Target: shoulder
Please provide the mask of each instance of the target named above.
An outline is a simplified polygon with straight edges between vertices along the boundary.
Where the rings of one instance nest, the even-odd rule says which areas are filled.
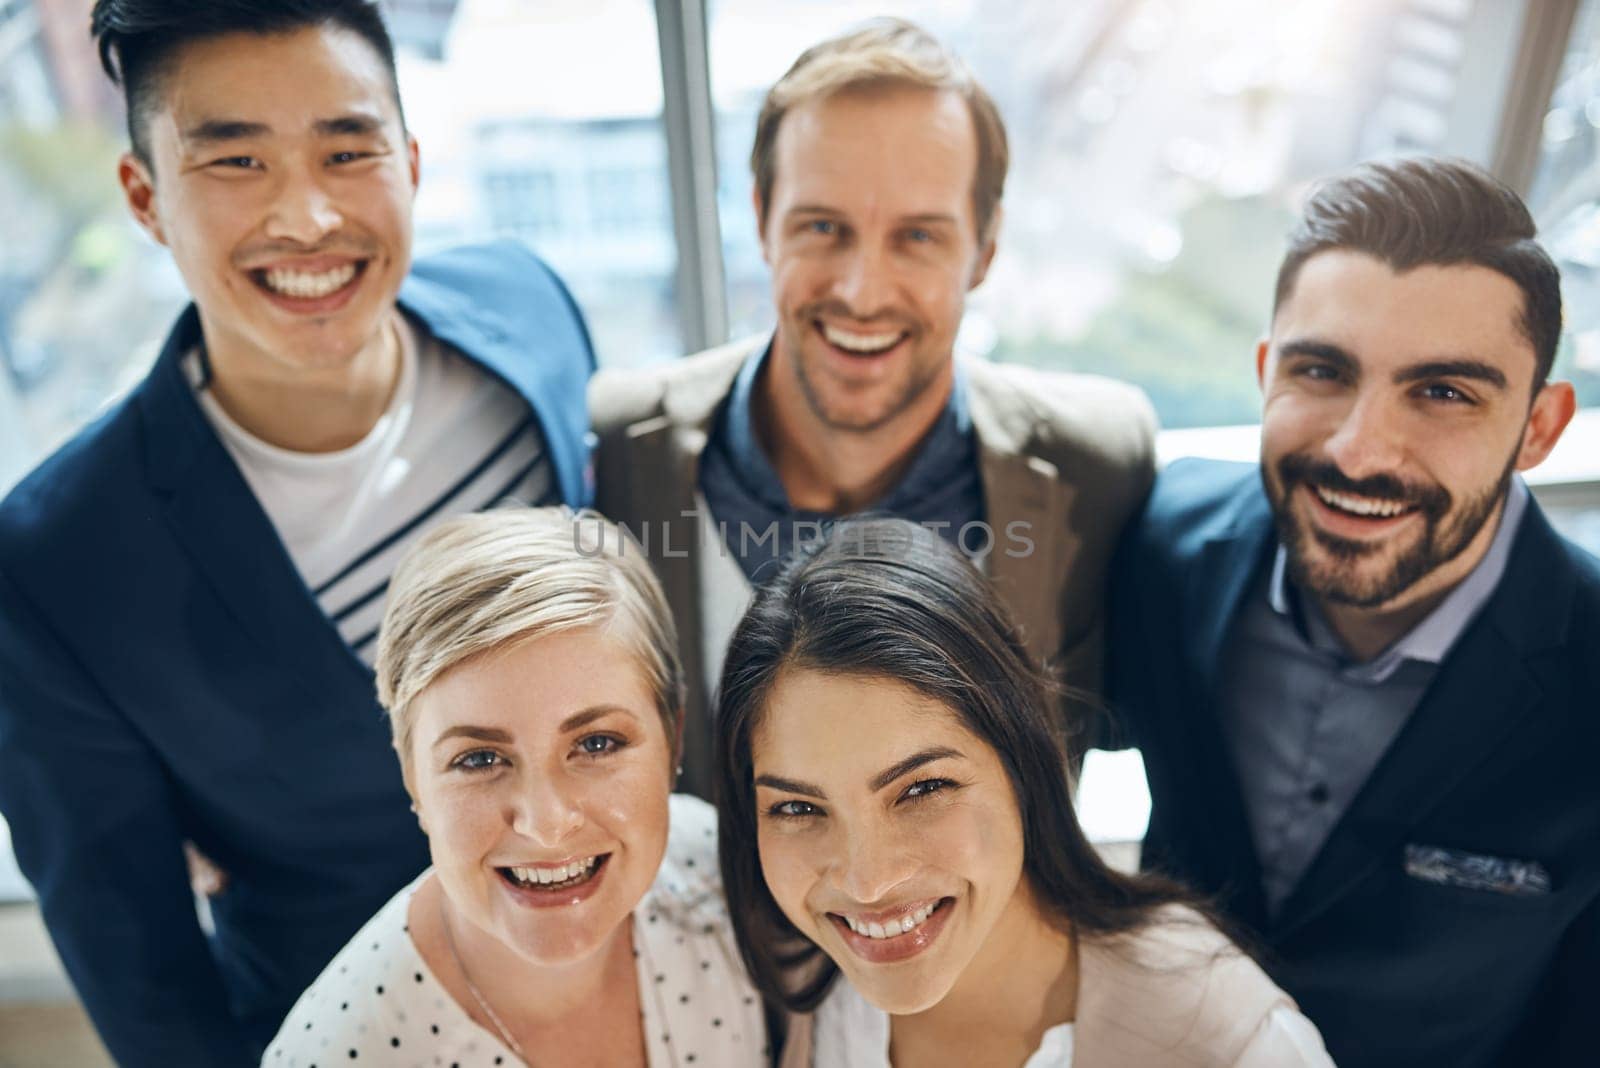
[[[1258,465],[1183,458],[1168,465],[1159,472],[1132,538],[1143,550],[1164,555],[1189,555],[1205,542],[1251,529],[1255,524],[1270,522],[1270,512],[1261,485]]]
[[[666,404],[669,392],[683,391],[698,400],[695,406],[708,412],[729,392],[742,364],[765,340],[764,336],[743,339],[676,360],[648,367],[603,369],[591,379],[588,396],[591,422],[596,433],[603,437],[626,429],[634,423],[668,414]]]
[[[1087,463],[1114,471],[1147,470],[1152,462],[1156,415],[1144,393],[1133,385],[1100,376],[1048,371],[1020,365],[968,359],[965,364],[974,406],[986,410],[987,416],[1020,438],[1025,448],[1059,464],[1063,461],[1079,469]]]
[[[438,1034],[453,1031],[454,1018],[460,1012],[423,963],[409,935],[407,917],[411,896],[426,874],[393,896],[335,957],[293,1006],[263,1058],[266,1064],[303,1064],[349,1057],[378,1064],[396,1048],[413,1048]]]
[[[456,246],[415,260],[411,272],[413,279],[480,297],[485,296],[501,296],[509,300],[526,301],[531,294],[567,304],[571,299],[564,284],[546,262],[524,243],[513,240],[500,240],[492,242]]]
[[[29,473],[0,502],[0,570],[15,572],[30,569],[48,557],[82,552],[85,539],[98,537],[113,514],[126,535],[134,535],[140,525],[155,520],[154,500],[148,500],[147,482],[139,465],[142,454],[137,405],[127,397],[75,435]]]
[[[1251,958],[1199,914],[1183,906],[1168,906],[1147,926],[1132,934],[1104,940],[1085,940],[1080,948],[1080,995],[1078,1021],[1081,1042],[1088,1048],[1160,1049],[1184,1056],[1183,1064],[1234,1065],[1259,1040],[1258,1034],[1285,1018],[1300,1017],[1294,1003]]]

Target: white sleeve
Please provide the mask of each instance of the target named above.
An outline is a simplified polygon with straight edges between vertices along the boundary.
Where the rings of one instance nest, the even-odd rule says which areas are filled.
[[[1234,1068],[1334,1068],[1334,1063],[1326,1050],[1319,1032],[1313,1023],[1292,1005],[1279,1003],[1265,1018],[1234,1064]]]

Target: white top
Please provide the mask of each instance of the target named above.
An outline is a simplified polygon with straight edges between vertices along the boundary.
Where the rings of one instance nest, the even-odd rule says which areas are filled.
[[[185,361],[202,409],[277,532],[297,570],[347,644],[370,666],[376,655],[376,631],[381,620],[389,578],[404,552],[427,531],[449,517],[510,501],[533,505],[556,503],[557,493],[541,429],[526,401],[511,388],[402,315],[395,316],[401,371],[389,406],[361,442],[327,454],[294,452],[265,442],[236,423],[204,386],[196,353]]]
[[[816,1011],[812,1064],[821,1068],[890,1068],[890,1016],[872,1005],[841,974]],[[1048,1029],[1042,1037],[1041,1043],[1021,1068],[1070,1068],[1073,1060],[1073,1023],[1064,1023]]]
[[[648,1063],[653,1068],[750,1068],[765,1063],[765,1030],[760,1001],[744,972],[721,891],[714,808],[688,795],[672,795],[669,843],[660,871],[633,914],[632,933]],[[301,1068],[372,1064],[392,1068],[487,1068],[521,1062],[495,1035],[479,1026],[447,992],[416,951],[406,925],[408,904],[425,874],[398,894],[352,939],[297,1002],[264,1055],[262,1068]],[[528,1050],[537,1065],[538,1050]]]

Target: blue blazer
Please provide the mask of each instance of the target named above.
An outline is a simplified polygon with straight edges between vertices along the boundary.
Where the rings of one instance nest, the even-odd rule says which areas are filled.
[[[427,864],[427,847],[409,807],[370,670],[347,647],[304,584],[270,522],[202,413],[178,361],[200,338],[193,307],[182,314],[147,379],[31,474],[0,505],[0,804],[60,955],[109,1050],[122,1066],[252,1066],[298,995],[363,922]],[[558,278],[529,251],[506,243],[455,251],[416,263],[398,298],[429,330],[523,394],[540,421],[562,497],[574,506],[587,502],[585,389],[595,361],[581,314]],[[229,887],[210,901],[215,936],[202,934],[180,846],[187,837],[229,872]]]
[[[1586,1065],[1597,1063],[1592,1019],[1600,1001],[1600,584],[1600,562],[1559,537],[1531,500],[1499,587],[1447,657],[1414,712],[1277,916],[1268,919],[1249,823],[1216,706],[1223,646],[1246,593],[1277,546],[1273,523],[1256,466],[1192,461],[1174,464],[1160,475],[1144,515],[1127,537],[1114,567],[1111,615],[1111,710],[1143,752],[1153,803],[1144,865],[1177,876],[1215,898],[1222,911],[1258,937],[1264,965],[1321,1030],[1333,1059],[1344,1068],[1369,1066]],[[1522,896],[1443,885],[1406,874],[1405,846],[1432,846],[1479,856],[1537,862],[1551,875],[1550,893]]]

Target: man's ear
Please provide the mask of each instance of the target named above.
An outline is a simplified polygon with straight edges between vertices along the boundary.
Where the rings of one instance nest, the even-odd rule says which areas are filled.
[[[752,186],[751,201],[757,227],[757,238],[763,260],[770,266],[771,261],[768,252],[765,239],[765,217],[766,207],[758,187]]]
[[[1266,368],[1270,349],[1269,338],[1260,338],[1258,342],[1256,353],[1256,371],[1258,382],[1258,386],[1264,393],[1265,389]]]
[[[419,144],[415,136],[407,133],[406,137],[409,173],[414,197],[420,182],[420,151]]]
[[[986,227],[977,261],[968,289],[973,290],[982,283],[985,278],[997,251],[997,237],[1000,227],[1003,208],[998,202]]]
[[[167,244],[156,204],[153,172],[132,151],[123,153],[118,162],[118,180],[123,190],[125,199],[131,213],[140,226],[156,241],[163,245]]]
[[[1515,461],[1515,467],[1519,472],[1530,469],[1545,461],[1575,414],[1577,405],[1574,388],[1570,382],[1552,382],[1545,385],[1534,399],[1524,431],[1521,445]]]

